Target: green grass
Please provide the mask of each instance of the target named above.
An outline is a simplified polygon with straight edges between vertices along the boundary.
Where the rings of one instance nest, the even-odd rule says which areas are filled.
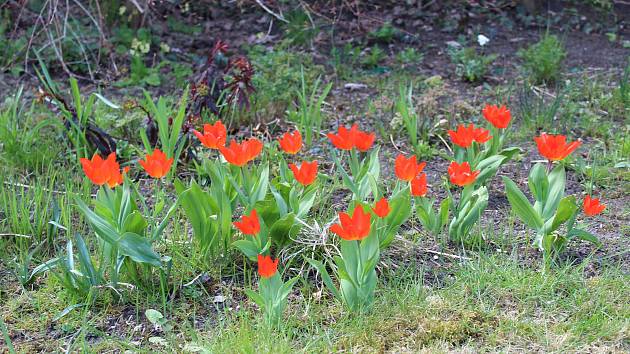
[[[402,352],[468,350],[482,352],[502,348],[524,351],[560,352],[621,350],[627,347],[630,312],[626,300],[630,294],[630,278],[618,265],[610,264],[597,276],[585,276],[588,260],[576,266],[563,266],[546,273],[522,265],[516,260],[504,255],[481,254],[472,261],[461,265],[454,264],[452,273],[434,274],[420,264],[411,264],[397,272],[381,274],[383,281],[377,290],[377,299],[372,311],[363,315],[349,313],[325,292],[320,300],[314,293],[317,289],[302,288],[304,296],[291,297],[288,317],[282,330],[272,333],[265,327],[257,310],[239,300],[217,314],[207,313],[210,306],[191,302],[187,295],[173,302],[165,317],[174,328],[169,333],[136,333],[132,328],[138,323],[145,325],[144,310],[159,307],[141,296],[130,296],[123,307],[102,295],[87,313],[81,309],[74,310],[54,323],[54,328],[69,333],[83,332],[70,348],[80,350],[95,335],[99,337],[98,350],[135,348],[139,339],[143,348],[165,349],[160,345],[150,345],[149,336],[161,336],[169,348],[202,347],[208,352],[273,353],[348,351],[355,352]],[[65,307],[64,298],[56,295],[59,286],[50,278],[34,291],[28,291],[20,296],[3,296],[2,314],[10,330],[42,335],[55,316]],[[102,327],[117,319],[128,306],[135,307],[136,319],[115,329],[117,333],[110,333]],[[18,350],[33,348],[28,344],[20,344]],[[428,284],[423,279],[442,279]],[[55,348],[53,340],[44,348]]]

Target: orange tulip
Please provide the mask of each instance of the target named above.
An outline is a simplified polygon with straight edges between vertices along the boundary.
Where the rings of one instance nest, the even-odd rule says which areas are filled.
[[[375,134],[364,132],[359,129],[357,124],[354,124],[349,130],[343,126],[339,126],[337,134],[328,133],[327,136],[335,147],[341,150],[351,150],[355,148],[360,151],[364,152],[370,149],[375,140]]]
[[[128,166],[123,168],[122,172],[118,170],[118,168],[114,169],[111,177],[108,181],[107,183],[110,188],[114,188],[115,187],[122,184],[124,179],[124,174],[128,172],[131,169]]]
[[[473,141],[480,143],[484,143],[490,140],[489,131],[482,128],[475,128],[471,122],[467,128],[464,124],[459,124],[456,131],[450,130],[449,129],[448,133],[453,143],[464,148],[467,148],[471,146]]]
[[[478,127],[480,128],[475,128],[473,132],[474,138],[473,138],[475,142],[482,144],[488,141],[493,137],[489,135],[489,130],[485,129]]]
[[[540,154],[549,160],[554,161],[559,161],[564,159],[581,145],[581,141],[577,141],[567,144],[565,135],[553,135],[542,133],[539,137],[535,137],[534,139],[536,143]]]
[[[258,234],[260,230],[260,224],[258,216],[255,209],[251,211],[250,216],[244,215],[242,216],[240,221],[233,222],[233,225],[238,229],[245,235],[250,235],[254,236]]]
[[[220,120],[211,125],[212,124],[204,124],[203,128],[204,130],[203,134],[195,130],[193,132],[204,146],[213,149],[219,149],[219,147],[225,146],[227,135],[226,128]]]
[[[593,198],[592,200],[590,195],[587,195],[584,199],[583,204],[584,214],[588,216],[594,216],[600,213],[604,210],[605,210],[606,206],[605,204],[601,204],[599,198]]]
[[[303,144],[301,135],[299,131],[300,130],[296,130],[292,133],[286,132],[279,140],[280,148],[285,152],[289,154],[295,154],[301,149]]]
[[[428,190],[427,185],[427,177],[425,173],[421,173],[421,174],[415,177],[411,182],[411,194],[414,196],[420,197],[424,197],[427,193]]]
[[[294,164],[288,164],[293,173],[295,179],[301,184],[305,186],[309,185],[314,182],[317,175],[318,162],[316,161],[308,162],[304,160],[299,168]]]
[[[251,138],[239,144],[234,141],[231,141],[229,146],[225,147],[219,147],[219,149],[224,158],[231,164],[241,167],[253,160],[261,153],[263,146],[262,142],[255,138]]]
[[[269,278],[275,275],[277,271],[277,267],[279,259],[273,260],[271,256],[264,256],[259,254],[257,257],[258,259],[258,272],[261,277],[265,278]]]
[[[396,158],[395,163],[395,173],[398,178],[404,181],[410,182],[413,178],[417,176],[422,171],[426,164],[426,162],[418,163],[415,155],[408,158],[401,154]]]
[[[90,161],[88,158],[81,158],[80,161],[83,170],[86,176],[95,184],[100,186],[106,184],[112,188],[122,183],[123,179],[119,164],[116,160],[116,153],[114,151],[108,155],[107,159],[103,160],[99,154],[95,154]],[[122,173],[126,172],[130,169],[126,167]]]
[[[158,149],[154,149],[152,154],[147,154],[144,160],[140,160],[139,163],[150,176],[157,179],[161,178],[166,176],[175,158],[168,158],[162,151]]]
[[[364,211],[362,207],[359,204],[354,210],[352,217],[345,213],[339,213],[340,224],[335,224],[330,227],[330,231],[341,237],[342,239],[350,241],[355,240],[361,240],[365,238],[369,235],[371,214]]]
[[[372,208],[373,212],[380,218],[384,218],[389,214],[390,210],[389,204],[386,198],[382,197],[377,203],[376,201],[374,208]]]
[[[471,168],[468,162],[463,162],[461,165],[454,161],[453,161],[448,168],[448,172],[450,179],[451,183],[460,186],[465,186],[470,184],[474,182],[480,171],[471,171]]]
[[[511,115],[510,111],[504,105],[500,107],[496,105],[487,105],[483,108],[482,113],[485,119],[489,122],[495,127],[499,129],[507,128],[511,119]]]

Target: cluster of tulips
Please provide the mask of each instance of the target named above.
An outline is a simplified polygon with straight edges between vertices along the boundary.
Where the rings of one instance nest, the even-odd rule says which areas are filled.
[[[188,186],[176,180],[177,202],[149,236],[142,239],[142,223],[129,193],[111,191],[123,183],[128,167],[121,170],[114,153],[104,159],[96,154],[91,160],[80,159],[84,172],[93,183],[101,186],[94,211],[79,203],[98,236],[113,245],[114,251],[135,261],[159,266],[162,260],[150,244],[158,239],[168,218],[176,206],[181,206],[191,223],[195,238],[204,252],[214,252],[219,246],[238,248],[250,261],[257,262],[260,279],[258,292],[247,290],[247,294],[261,307],[270,323],[278,323],[296,278],[284,282],[278,271],[278,260],[271,257],[295,238],[316,199],[318,189],[318,161],[286,162],[285,155],[296,161],[304,145],[299,131],[287,132],[278,139],[279,150],[271,147],[266,161],[251,163],[262,155],[264,144],[256,138],[250,138],[239,143],[234,140],[227,142],[227,130],[220,120],[193,132],[203,146],[220,154],[196,167],[199,173],[208,176],[210,183],[205,189],[192,180]],[[414,204],[418,219],[429,233],[440,234],[447,225],[450,238],[458,242],[469,242],[472,229],[487,205],[488,193],[485,184],[520,149],[503,147],[511,120],[510,110],[489,104],[482,111],[490,129],[462,124],[448,133],[454,146],[446,186],[448,195],[434,211],[435,199],[429,199],[425,163],[412,156],[398,155],[393,163],[397,181],[387,197],[379,185],[380,169],[378,147],[374,148],[375,134],[361,131],[356,123],[349,129],[343,126],[326,135],[333,146],[332,158],[342,182],[353,194],[347,212],[338,212],[338,222],[332,222],[328,230],[339,237],[339,256],[331,260],[307,259],[318,271],[333,295],[354,311],[363,311],[371,306],[377,281],[376,267],[382,250],[393,241],[400,227],[411,215]],[[564,168],[561,163],[551,170],[553,162],[562,160],[580,146],[579,141],[567,144],[565,136],[544,134],[534,138],[540,154],[550,161],[549,165],[537,164],[531,171],[528,183],[536,202],[533,206],[511,180],[504,177],[508,199],[516,215],[537,232],[536,245],[547,255],[557,252],[573,237],[596,242],[596,237],[574,225],[578,208],[573,197],[564,197]],[[159,179],[168,175],[174,161],[157,148],[139,162],[149,176]],[[586,215],[596,215],[606,207],[588,195],[582,204]],[[278,177],[269,178],[269,161],[277,165]],[[451,193],[451,185],[462,189],[457,199]],[[243,210],[239,221],[233,221],[234,210]],[[561,237],[559,226],[566,222],[567,233]],[[235,228],[244,236],[233,241]],[[329,268],[334,272],[337,282],[329,274]]]

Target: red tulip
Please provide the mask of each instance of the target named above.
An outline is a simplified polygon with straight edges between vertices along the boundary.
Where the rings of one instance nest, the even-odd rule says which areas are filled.
[[[269,278],[275,275],[277,271],[277,267],[279,259],[273,260],[271,256],[264,256],[259,254],[257,257],[258,259],[258,272],[261,277],[265,278]]]
[[[428,190],[427,185],[427,177],[425,173],[421,173],[421,174],[415,177],[411,182],[411,193],[413,196],[420,197],[424,197],[427,193]]]
[[[373,212],[380,218],[384,218],[389,214],[390,210],[389,204],[386,198],[382,197],[377,203],[376,201],[374,208],[372,208]]]
[[[116,153],[114,151],[108,155],[107,159],[103,160],[99,154],[94,155],[91,160],[85,158],[81,158],[80,161],[83,170],[86,176],[95,184],[100,186],[107,183],[112,188],[122,183],[123,177],[118,162],[116,162]],[[123,173],[127,172],[130,168],[126,167],[123,171]]]
[[[359,204],[354,210],[352,217],[345,213],[339,213],[340,224],[335,224],[330,227],[330,231],[341,237],[342,239],[350,241],[355,240],[361,240],[365,238],[369,235],[371,214],[364,211],[362,207]]]
[[[467,128],[464,124],[459,124],[456,131],[450,130],[449,129],[448,133],[453,143],[464,148],[467,148],[471,146],[473,141],[480,143],[484,143],[490,140],[489,131],[482,128],[475,128],[471,122]]]
[[[584,214],[588,216],[594,216],[600,213],[604,210],[605,210],[606,206],[605,204],[601,204],[599,198],[593,198],[592,200],[590,195],[587,195],[584,199],[583,204]]]
[[[370,149],[374,142],[376,134],[364,132],[359,129],[357,124],[354,124],[349,130],[343,126],[339,126],[337,134],[328,133],[327,136],[335,147],[341,150],[351,150],[355,148],[360,151],[364,152]]]
[[[564,159],[581,145],[581,141],[577,141],[567,144],[565,135],[553,135],[542,133],[539,137],[535,137],[534,139],[536,143],[540,154],[549,160],[554,161],[559,161]]]
[[[414,155],[406,159],[402,154],[396,158],[395,163],[395,173],[398,178],[404,181],[410,181],[422,171],[426,164],[425,162],[417,163],[416,156]]]
[[[448,169],[448,173],[450,178],[451,183],[460,186],[465,186],[470,184],[474,182],[480,171],[471,171],[471,168],[468,162],[463,162],[461,165],[454,161],[450,165]]]
[[[480,128],[475,128],[473,133],[474,137],[473,138],[475,142],[482,144],[488,141],[493,137],[489,135],[490,131],[486,129],[479,127]]]
[[[241,167],[253,160],[261,153],[263,146],[262,142],[255,138],[251,138],[239,144],[234,141],[231,141],[229,146],[225,147],[219,147],[219,149],[224,158],[231,164]]]
[[[107,183],[110,188],[113,188],[117,186],[122,184],[124,179],[124,174],[128,172],[130,168],[131,167],[127,166],[123,168],[122,172],[117,169],[119,168],[117,168],[112,171],[112,175],[110,179],[109,179]]]
[[[139,163],[150,176],[157,179],[164,177],[168,172],[174,160],[173,158],[168,159],[166,155],[162,151],[158,149],[154,149],[152,154],[147,154],[144,160],[140,160]]]
[[[280,148],[285,152],[289,154],[295,154],[301,149],[303,144],[301,135],[299,131],[300,130],[296,130],[292,133],[286,132],[279,140]]]
[[[504,105],[500,107],[496,105],[487,105],[483,108],[482,113],[485,119],[498,129],[502,129],[507,128],[510,122],[511,118],[511,114],[509,110]]]
[[[222,123],[220,120],[214,123],[214,125],[208,124],[204,124],[203,129],[204,130],[203,134],[195,130],[193,132],[204,146],[213,149],[218,149],[221,147],[225,146],[227,135],[226,127]]]
[[[260,230],[260,223],[255,209],[251,211],[250,216],[244,215],[242,216],[240,221],[233,222],[233,225],[238,229],[245,235],[250,235],[254,236],[258,234]]]
[[[317,176],[318,161],[314,161],[310,162],[304,161],[299,168],[294,164],[288,164],[293,173],[295,179],[301,184],[305,186],[309,185],[314,182],[314,181]]]

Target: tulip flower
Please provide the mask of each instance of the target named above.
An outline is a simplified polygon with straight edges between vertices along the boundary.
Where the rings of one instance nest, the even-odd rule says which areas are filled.
[[[213,149],[218,149],[221,147],[225,146],[227,135],[226,128],[220,120],[211,125],[212,124],[204,124],[203,129],[204,130],[203,134],[195,130],[193,132],[204,146]]]
[[[564,159],[581,145],[581,141],[578,141],[567,143],[565,135],[553,135],[542,133],[539,137],[535,137],[534,139],[536,143],[540,154],[549,160],[554,161],[559,161]]]
[[[411,182],[411,193],[413,196],[420,197],[424,197],[427,193],[428,189],[427,188],[427,180],[426,175],[425,173],[421,173],[421,174],[415,177],[414,178]]]
[[[263,146],[262,142],[255,138],[251,138],[239,144],[234,141],[231,141],[229,146],[225,147],[218,147],[221,153],[228,163],[241,167],[253,160],[261,153]]]
[[[448,172],[451,183],[460,186],[466,186],[473,183],[478,175],[479,175],[480,171],[471,171],[471,168],[468,162],[463,162],[461,165],[454,161],[453,161],[448,168]]]
[[[376,201],[374,208],[372,208],[373,212],[380,218],[384,218],[389,214],[390,210],[389,204],[386,198],[382,197],[377,203]]]
[[[128,166],[123,168],[122,172],[118,170],[118,166],[114,169],[113,169],[111,178],[107,181],[108,187],[113,188],[123,183],[123,178],[125,173],[126,173],[131,169]]]
[[[86,158],[81,158],[80,161],[83,170],[86,176],[95,184],[100,186],[107,183],[112,188],[122,183],[122,176],[118,162],[116,162],[116,156],[115,152],[111,152],[105,160],[98,154],[94,155],[91,160]],[[127,171],[127,167],[123,173]]]
[[[285,152],[289,154],[295,154],[301,149],[303,144],[301,135],[298,129],[292,133],[286,132],[279,140],[280,148]]]
[[[346,213],[339,213],[340,224],[335,224],[330,227],[330,231],[338,235],[343,239],[348,241],[357,240],[361,240],[365,238],[369,235],[371,214],[364,211],[362,206],[358,205],[354,210],[352,217]]]
[[[327,136],[335,147],[341,150],[351,150],[355,148],[360,151],[364,152],[370,149],[374,142],[376,134],[364,132],[359,129],[357,124],[354,124],[349,130],[343,126],[339,126],[337,134],[328,133]]]
[[[480,143],[484,143],[490,140],[489,131],[482,128],[475,128],[474,124],[470,123],[467,128],[464,124],[459,124],[456,131],[448,130],[448,133],[451,138],[452,142],[457,145],[464,148],[469,148],[472,144],[473,141]]]
[[[301,184],[305,186],[312,184],[317,176],[318,161],[313,161],[311,162],[303,161],[300,167],[299,167],[294,164],[289,164],[290,169],[293,173],[295,179]]]
[[[489,130],[485,129],[478,127],[480,128],[475,128],[473,132],[473,140],[478,143],[482,144],[488,141],[493,137],[489,135]]]
[[[144,160],[140,160],[139,163],[150,176],[157,179],[161,178],[166,176],[174,160],[173,158],[168,158],[162,151],[158,149],[154,149],[152,154],[147,154]]]
[[[260,231],[260,224],[258,216],[255,209],[251,211],[250,216],[244,215],[242,216],[240,221],[233,222],[233,225],[238,229],[244,234],[253,236],[257,235]]]
[[[396,158],[395,163],[395,173],[398,178],[404,181],[410,182],[413,178],[417,176],[422,171],[426,164],[425,162],[417,163],[416,155],[406,158],[401,154]]]
[[[259,254],[257,257],[258,259],[258,272],[261,277],[265,278],[269,278],[275,275],[277,271],[277,267],[279,259],[273,260],[270,255],[264,256]]]
[[[604,210],[605,210],[606,206],[605,204],[601,204],[599,198],[593,198],[592,200],[590,195],[587,195],[584,199],[583,204],[584,214],[588,216],[594,216],[600,213]]]
[[[507,128],[510,122],[511,118],[511,114],[509,110],[504,105],[500,107],[496,105],[487,105],[483,108],[482,113],[485,119],[489,122],[495,127],[499,129],[503,129]]]

